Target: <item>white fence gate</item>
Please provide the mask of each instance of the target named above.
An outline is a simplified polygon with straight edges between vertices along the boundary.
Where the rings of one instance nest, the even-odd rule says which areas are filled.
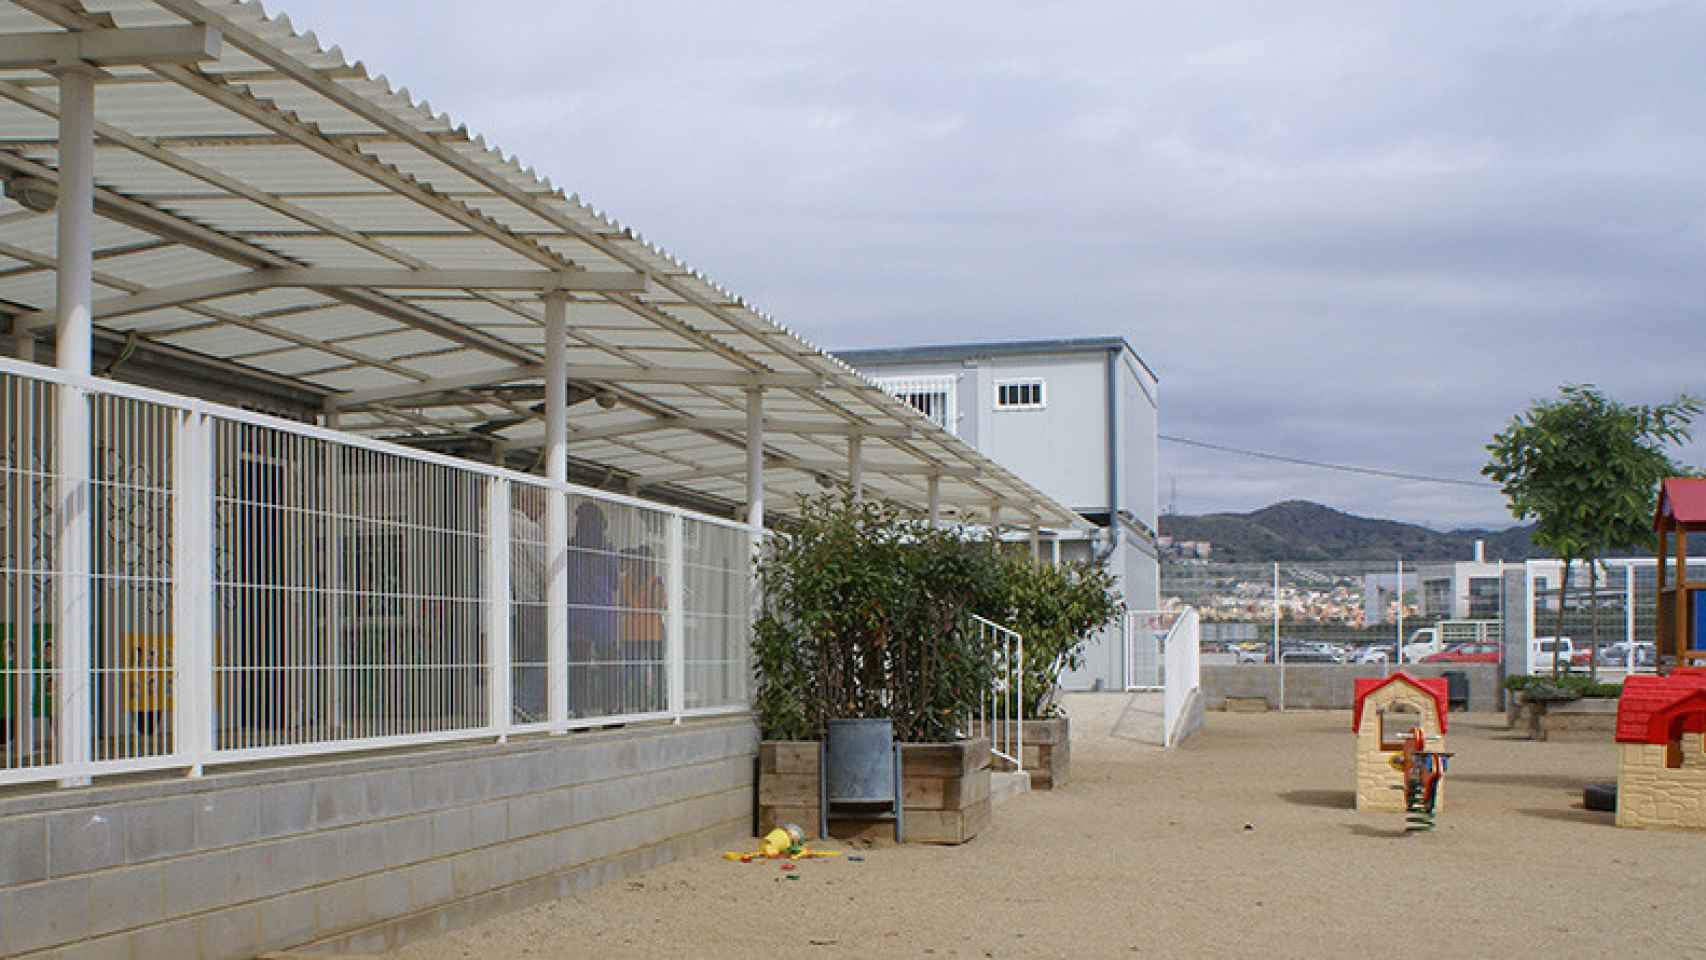
[[[1195,608],[1187,608],[1176,616],[1164,641],[1163,732],[1163,746],[1173,748],[1195,729],[1195,718],[1201,718],[1201,702],[1193,706],[1193,699],[1200,700],[1200,620]]]
[[[1024,659],[1023,636],[1017,632],[979,616],[972,615],[972,627],[991,651],[995,664],[995,674],[990,688],[981,699],[972,725],[990,738],[992,754],[1010,763],[1015,770],[1023,771],[1023,693]]]
[[[1142,610],[1128,612],[1124,621],[1125,687],[1126,691],[1159,690],[1163,686],[1162,653],[1164,641],[1180,614],[1172,611]]]

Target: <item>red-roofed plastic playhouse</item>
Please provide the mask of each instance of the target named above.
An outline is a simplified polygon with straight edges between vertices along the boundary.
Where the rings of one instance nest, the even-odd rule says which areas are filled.
[[[1625,681],[1618,707],[1616,733],[1619,755],[1616,823],[1620,826],[1644,828],[1706,830],[1706,726],[1706,670],[1681,668],[1665,676],[1631,675]]]
[[[1420,678],[1402,671],[1383,678],[1358,678],[1355,682],[1352,729],[1356,736],[1356,806],[1359,811],[1406,812],[1408,830],[1430,830],[1442,798],[1440,786],[1450,754],[1443,751],[1448,721],[1448,687],[1445,678]]]

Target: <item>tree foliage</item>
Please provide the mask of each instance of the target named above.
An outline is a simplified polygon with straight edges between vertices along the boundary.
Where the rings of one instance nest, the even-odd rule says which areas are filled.
[[[1685,395],[1663,405],[1626,405],[1611,399],[1591,385],[1565,385],[1557,399],[1538,401],[1494,436],[1487,448],[1490,458],[1482,472],[1501,486],[1516,519],[1536,521],[1533,540],[1565,563],[1555,635],[1561,635],[1571,561],[1586,560],[1597,591],[1597,559],[1615,551],[1628,549],[1650,537],[1659,481],[1682,471],[1665,448],[1689,441],[1693,419],[1701,410],[1701,402]]]
[[[1054,697],[1060,675],[1083,665],[1083,647],[1091,634],[1115,622],[1124,610],[1111,573],[1102,566],[1088,562],[1064,563],[1058,566],[1036,563],[1026,555],[1009,554],[1004,557],[1001,573],[999,606],[985,616],[1019,632],[1023,636],[1024,660],[1022,701],[1025,718],[1045,718],[1059,713]]]

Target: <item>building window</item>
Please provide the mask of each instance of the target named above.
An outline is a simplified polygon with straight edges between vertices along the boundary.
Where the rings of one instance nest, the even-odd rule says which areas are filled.
[[[910,377],[880,378],[875,380],[876,384],[886,392],[909,405],[938,426],[957,435],[957,417],[955,399],[956,378],[952,376],[932,376],[928,377]]]
[[[1495,577],[1478,578],[1469,579],[1470,608],[1469,614],[1472,619],[1496,619],[1502,615],[1502,581]]]
[[[1046,405],[1046,396],[1045,383],[1041,378],[998,382],[996,386],[996,410],[1007,410],[1043,409]]]

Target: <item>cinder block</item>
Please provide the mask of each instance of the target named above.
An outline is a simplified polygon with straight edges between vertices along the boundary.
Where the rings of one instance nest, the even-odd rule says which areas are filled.
[[[386,870],[366,877],[362,880],[368,915],[373,920],[388,919],[401,916],[409,910],[410,894],[408,879],[404,871]]]
[[[411,771],[405,769],[378,771],[363,777],[368,815],[375,818],[389,818],[410,812],[414,809]]]
[[[368,813],[367,802],[368,792],[365,777],[351,776],[318,781],[314,784],[312,825],[321,829],[349,824],[364,819]]]
[[[260,837],[260,813],[259,790],[249,789],[215,791],[198,795],[195,799],[195,842],[197,849],[209,849],[250,842]]]
[[[373,917],[368,909],[365,879],[354,879],[324,886],[313,891],[317,932],[320,936],[353,928],[368,923]]]
[[[482,850],[474,850],[455,857],[451,861],[453,894],[460,899],[484,892],[495,886],[491,859],[494,855],[494,851]]]
[[[127,935],[112,935],[83,940],[65,946],[50,953],[51,960],[133,960],[130,943]]]
[[[127,833],[127,861],[134,864],[185,853],[195,849],[196,801],[195,796],[180,796],[152,802],[129,805],[124,808]]]
[[[483,801],[491,796],[491,769],[493,761],[488,759],[456,765],[455,775],[450,781],[450,802],[454,804],[465,805]]]
[[[259,911],[255,905],[242,905],[210,913],[197,920],[197,934],[200,960],[248,960],[260,952]]]
[[[144,960],[148,958],[191,958],[196,956],[198,945],[199,921],[195,919],[185,919],[142,928],[126,935],[132,960]]]
[[[375,825],[382,830],[386,868],[394,868],[418,862],[432,857],[433,835],[433,823],[431,815],[421,815],[402,819],[382,822]]]
[[[282,836],[306,831],[311,820],[314,802],[314,784],[305,782],[273,785],[257,788],[259,811],[260,836],[266,838]]]
[[[0,821],[0,887],[43,880],[47,877],[48,862],[47,818],[40,816],[25,816]]]
[[[90,880],[85,876],[36,884],[0,893],[0,917],[4,922],[0,927],[0,956],[8,956],[62,944],[81,936],[86,926],[90,900]]]
[[[285,949],[307,943],[317,937],[316,920],[316,894],[312,890],[264,900],[259,905],[261,950]]]
[[[448,860],[439,860],[416,865],[405,871],[408,878],[410,909],[419,910],[449,901],[454,895],[453,867]]]
[[[125,862],[125,812],[123,807],[104,808],[81,809],[48,815],[48,867],[50,876],[62,877],[120,865]]]
[[[163,921],[169,918],[163,880],[164,871],[159,864],[94,873],[90,877],[89,912],[86,922],[88,932],[98,934],[117,932]]]
[[[481,847],[501,843],[506,839],[508,826],[507,802],[498,800],[472,808],[471,840],[474,847]]]
[[[476,845],[473,841],[473,823],[474,813],[472,808],[456,808],[433,814],[432,819],[432,832],[431,855],[437,857],[449,856],[471,849]]]
[[[450,804],[452,771],[442,764],[411,770],[411,788],[413,796],[412,808],[417,811],[433,811],[441,809]]]

